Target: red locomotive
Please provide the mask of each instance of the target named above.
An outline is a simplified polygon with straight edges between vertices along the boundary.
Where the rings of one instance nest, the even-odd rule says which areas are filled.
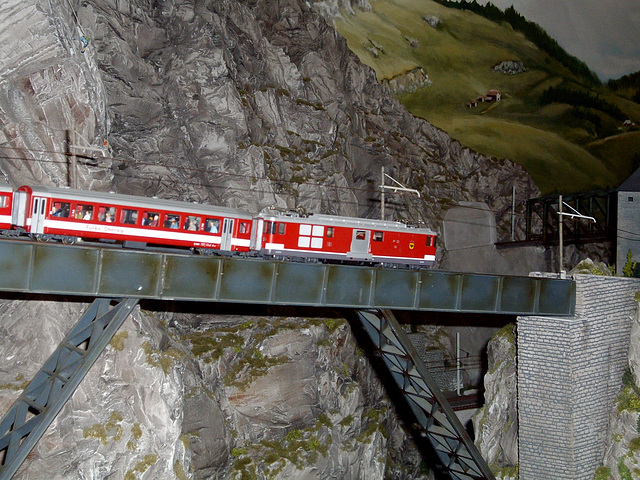
[[[271,214],[262,214],[254,219],[254,232],[252,236],[252,248],[264,255],[328,259],[357,262],[427,265],[432,265],[435,260],[435,233],[427,229],[412,227],[402,223],[386,221],[327,215],[313,215],[306,217],[275,212]]]
[[[206,254],[256,254],[278,258],[333,260],[347,262],[405,265],[432,265],[435,260],[435,233],[428,229],[411,227],[402,223],[326,215],[301,216],[270,211],[257,215],[235,209],[144,197],[39,186],[23,186],[14,192],[7,184],[0,184],[0,230],[10,230],[14,234],[21,232],[39,240],[57,239],[70,244],[82,239],[119,243],[128,248],[145,248],[147,244],[187,248]]]

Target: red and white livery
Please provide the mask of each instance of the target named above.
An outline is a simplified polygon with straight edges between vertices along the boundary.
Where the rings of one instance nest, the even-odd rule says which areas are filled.
[[[70,244],[82,239],[118,243],[129,248],[144,248],[149,244],[193,249],[204,254],[247,254],[290,259],[316,259],[345,262],[429,266],[435,263],[436,247],[436,233],[429,229],[412,227],[404,223],[327,215],[302,216],[273,211],[267,211],[255,216],[237,209],[144,197],[40,186],[23,186],[14,192],[8,184],[0,183],[0,230],[6,235],[25,234],[40,240],[56,239]]]
[[[429,229],[412,227],[399,222],[386,221],[327,215],[311,215],[307,217],[274,212],[260,215],[254,219],[254,231],[250,248],[264,255],[290,257],[320,258],[353,262],[368,262],[388,264],[431,265],[435,262],[436,246],[436,233]]]
[[[7,230],[11,228],[11,218],[12,200],[13,190],[10,185],[0,181],[0,230]]]
[[[123,242],[125,246],[142,247],[146,244],[153,244],[232,252],[249,250],[252,219],[250,214],[234,209],[143,197],[40,186],[22,186],[14,193],[12,224],[37,238],[56,238],[71,242],[78,238]]]

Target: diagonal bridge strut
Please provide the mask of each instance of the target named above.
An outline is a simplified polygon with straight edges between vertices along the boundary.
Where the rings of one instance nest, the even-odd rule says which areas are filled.
[[[22,463],[79,385],[82,380],[138,302],[136,298],[121,300],[117,305],[110,307],[112,299],[98,299],[94,301],[28,385],[0,422],[0,480],[8,480],[14,475]]]
[[[408,403],[422,431],[430,441],[444,469],[453,480],[495,480],[494,476],[475,446],[433,378],[411,344],[409,339],[390,310],[381,309],[377,310],[358,310],[355,315],[360,321]]]

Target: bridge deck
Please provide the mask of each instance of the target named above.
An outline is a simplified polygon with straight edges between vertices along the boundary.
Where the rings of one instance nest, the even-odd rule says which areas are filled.
[[[573,315],[575,306],[575,283],[571,280],[461,273],[432,270],[411,270],[312,263],[291,263],[258,259],[215,257],[169,253],[142,252],[119,249],[32,243],[21,241],[0,241],[0,291],[73,295],[114,298],[130,297],[172,300],[356,308],[374,308],[530,315]]]

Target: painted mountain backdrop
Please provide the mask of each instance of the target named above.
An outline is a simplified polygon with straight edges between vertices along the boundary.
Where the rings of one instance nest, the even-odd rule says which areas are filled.
[[[364,9],[355,9],[334,19],[336,27],[362,62],[372,67],[381,81],[388,82],[395,95],[414,115],[424,118],[463,143],[484,154],[514,160],[527,169],[543,192],[570,192],[616,187],[640,165],[640,108],[637,88],[633,82],[617,86],[614,82],[604,85],[584,63],[568,54],[538,25],[527,20],[511,7],[503,11],[491,5],[483,6],[475,2],[458,2],[423,0],[377,0]]]

